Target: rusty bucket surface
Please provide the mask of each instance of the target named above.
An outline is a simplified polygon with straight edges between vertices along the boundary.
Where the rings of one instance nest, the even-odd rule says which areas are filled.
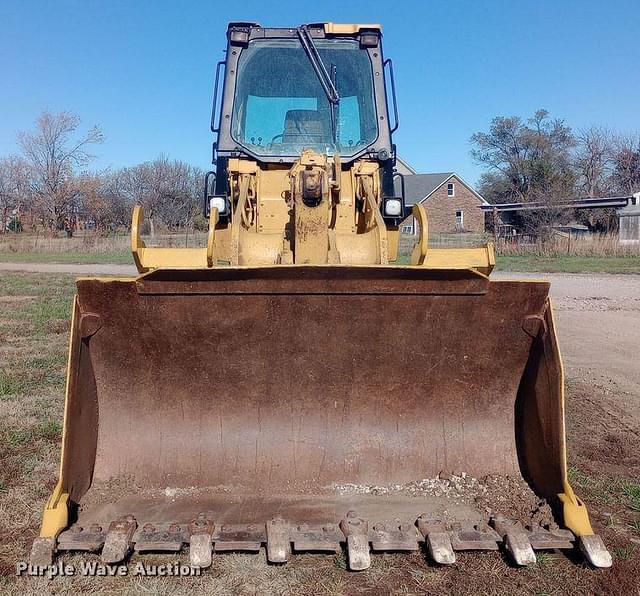
[[[266,542],[270,560],[279,560],[290,541],[309,550],[330,550],[346,540],[353,569],[357,567],[366,537],[381,550],[413,550],[443,519],[444,512],[456,519],[459,543],[470,548],[497,547],[501,534],[467,503],[451,502],[442,497],[366,488],[400,486],[450,473],[477,478],[494,475],[522,478],[540,498],[562,494],[565,476],[561,369],[545,282],[493,281],[471,271],[441,271],[410,267],[278,266],[274,267],[152,272],[137,279],[80,279],[74,311],[61,483],[74,508],[69,523],[75,526],[58,537],[58,549],[72,548],[124,553],[130,545],[139,550],[171,550],[189,542],[198,521],[215,550],[250,550]],[[109,534],[118,534],[122,547],[109,546]],[[556,533],[555,540],[570,546],[570,538]]]

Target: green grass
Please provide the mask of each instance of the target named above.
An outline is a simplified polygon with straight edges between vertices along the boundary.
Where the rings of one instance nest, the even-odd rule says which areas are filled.
[[[2,439],[5,444],[11,447],[18,447],[24,444],[32,442],[33,438],[33,434],[30,430],[26,429],[6,429],[2,434]]]
[[[65,379],[66,356],[60,349],[42,356],[22,358],[9,358],[0,368],[0,398],[26,394],[30,392],[44,390],[48,388],[63,389]]]
[[[52,419],[48,418],[41,422],[38,427],[37,431],[39,436],[49,440],[55,440],[59,439],[62,433],[62,424],[57,420]]]
[[[25,375],[19,374],[15,374],[15,372],[10,369],[7,370],[0,368],[0,398],[24,393],[28,390],[30,385],[29,380]]]
[[[640,512],[640,484],[636,483],[626,483],[623,487],[623,492],[627,498],[630,504],[631,509]]]
[[[635,552],[636,549],[634,545],[630,545],[623,547],[616,547],[612,549],[612,553],[617,560],[625,561],[631,558]]]
[[[568,472],[569,481],[580,491],[588,491],[591,502],[596,502],[601,505],[608,506],[612,505],[620,501],[621,495],[625,493],[625,485],[620,481],[612,481],[604,477],[593,477],[588,475],[574,467],[569,467]],[[615,523],[612,517],[610,523]]]
[[[640,256],[614,257],[606,256],[600,257],[578,256],[550,256],[546,257],[535,255],[497,255],[495,271],[559,273],[595,273],[640,274]],[[401,265],[410,265],[410,254],[399,254],[396,264]]]
[[[62,294],[70,298],[73,294],[75,277],[71,275],[55,274],[48,274],[12,273],[4,272],[0,274],[0,296],[21,296],[50,298],[53,296]]]
[[[61,391],[64,386],[68,332],[68,321],[70,317],[74,285],[72,276],[16,273],[5,273],[0,276],[0,296],[13,298],[1,304],[0,311],[0,343],[8,349],[0,359],[0,399],[14,400],[31,393],[50,390]]]
[[[90,252],[68,251],[70,252],[0,252],[0,262],[25,263],[50,263],[73,264],[134,264],[130,251]]]
[[[547,566],[553,563],[553,556],[549,553],[542,551],[544,552],[537,552],[536,554],[537,564],[541,566]]]
[[[578,273],[636,273],[640,273],[640,256],[616,257],[560,256],[545,257],[534,255],[498,255],[496,266],[496,271],[545,272]]]
[[[31,301],[27,301],[20,306],[14,317],[19,320],[28,320],[34,323],[39,329],[48,322],[57,319],[68,319],[71,312],[71,301],[68,296],[56,293],[52,295],[39,297]]]

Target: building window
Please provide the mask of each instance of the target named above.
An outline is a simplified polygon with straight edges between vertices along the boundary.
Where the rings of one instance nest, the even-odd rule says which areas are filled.
[[[447,195],[450,197],[454,197],[455,195],[455,184],[451,182],[447,184]]]
[[[464,226],[464,215],[462,210],[457,210],[455,215],[456,225],[457,228],[462,229]]]

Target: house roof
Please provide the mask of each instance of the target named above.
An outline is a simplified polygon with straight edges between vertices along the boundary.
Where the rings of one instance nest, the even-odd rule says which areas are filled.
[[[402,168],[397,168],[400,171],[403,167],[408,173],[413,174],[417,174],[417,172],[407,161],[403,160],[400,156],[396,156],[396,168],[399,164]],[[400,172],[404,174],[406,172]]]
[[[430,195],[455,173],[447,172],[445,173],[435,173],[408,175],[404,177],[405,185],[405,205],[412,205],[421,201]]]

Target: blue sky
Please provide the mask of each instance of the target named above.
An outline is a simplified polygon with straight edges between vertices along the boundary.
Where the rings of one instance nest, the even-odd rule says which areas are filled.
[[[208,168],[212,135],[208,127],[214,65],[223,55],[226,25],[229,20],[250,20],[273,26],[290,26],[305,22],[382,22],[386,55],[394,59],[401,124],[395,139],[401,155],[421,172],[455,170],[474,183],[482,170],[469,157],[469,137],[473,132],[486,129],[493,115],[528,115],[542,106],[575,128],[598,124],[625,131],[640,130],[640,0],[611,0],[606,3],[592,0],[484,1],[326,1],[321,3],[252,1],[232,2],[144,1],[0,0],[0,155],[16,151],[16,132],[30,127],[41,110],[77,112],[85,125],[101,124],[107,141],[96,149],[96,167],[117,167],[151,159],[162,153]]]

